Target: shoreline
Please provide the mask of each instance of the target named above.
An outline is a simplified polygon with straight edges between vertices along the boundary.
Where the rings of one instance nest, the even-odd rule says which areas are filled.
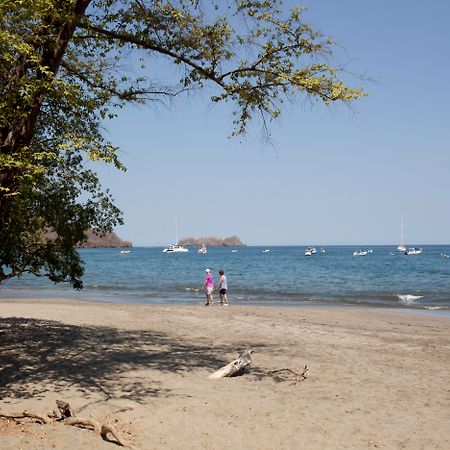
[[[241,448],[244,441],[247,449],[374,449],[446,449],[450,447],[450,394],[448,380],[450,369],[450,330],[447,318],[413,314],[400,314],[368,308],[289,308],[244,306],[223,308],[192,305],[131,305],[54,299],[29,301],[0,301],[0,409],[2,413],[27,410],[41,415],[54,408],[56,398],[69,401],[79,416],[111,421],[137,449],[204,449]],[[5,449],[80,448],[114,449],[114,444],[103,441],[93,432],[56,423],[45,425],[24,423],[20,426],[0,419],[0,447]],[[239,377],[210,380],[209,375],[235,358],[246,347],[254,350],[248,372]],[[293,373],[300,373],[306,365],[309,371],[306,380],[297,383]],[[126,412],[115,413],[120,407],[131,407]]]
[[[363,304],[365,305],[330,303],[315,303],[311,302],[293,301],[278,302],[274,301],[258,301],[234,302],[231,300],[229,305],[235,308],[299,308],[312,309],[349,310],[353,309],[358,310],[376,311],[399,314],[410,314],[422,316],[437,317],[450,319],[450,309],[418,307],[414,308],[393,306],[391,307]],[[44,297],[0,297],[0,304],[3,302],[58,302],[62,301],[66,302],[119,305],[140,306],[174,306],[178,307],[199,306],[204,306],[203,299],[189,302],[185,301],[179,302],[177,300],[167,301],[167,299],[153,299],[148,302],[128,302],[114,301],[106,297],[97,299],[86,297],[80,298],[76,298],[68,296],[62,296]]]

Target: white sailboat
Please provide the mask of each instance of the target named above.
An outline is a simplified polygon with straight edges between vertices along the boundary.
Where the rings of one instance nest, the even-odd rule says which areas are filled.
[[[417,255],[422,253],[422,248],[414,247],[415,248],[410,248],[405,251],[405,254],[408,255]]]
[[[189,250],[181,245],[178,244],[178,232],[177,219],[177,215],[175,212],[175,235],[176,239],[175,240],[176,244],[169,245],[167,248],[163,249],[163,253],[185,253],[189,251]]]
[[[188,249],[180,245],[176,244],[171,244],[173,245],[169,245],[167,248],[163,249],[163,252],[166,253],[184,253],[189,251]]]
[[[397,251],[403,253],[405,253],[407,250],[403,243],[403,218],[402,216],[401,223],[401,227],[400,240],[400,244],[397,248]]]

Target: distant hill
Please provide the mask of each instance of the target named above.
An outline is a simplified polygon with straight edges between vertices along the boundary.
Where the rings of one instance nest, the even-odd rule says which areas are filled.
[[[114,232],[108,233],[104,236],[99,236],[95,234],[92,230],[88,230],[86,234],[88,239],[77,247],[82,248],[99,248],[122,247],[132,247],[132,242],[128,241],[124,241],[119,238]]]
[[[237,246],[246,246],[237,236],[233,236],[223,239],[215,237],[210,236],[208,237],[198,238],[198,239],[191,237],[187,237],[180,240],[178,244],[185,246],[200,246],[203,244],[209,247]]]

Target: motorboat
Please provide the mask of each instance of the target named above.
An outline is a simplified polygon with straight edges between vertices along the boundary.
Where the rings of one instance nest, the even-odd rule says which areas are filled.
[[[122,250],[117,254],[122,255],[127,254],[131,252],[130,250]]]
[[[422,248],[419,248],[416,247],[412,248],[408,248],[405,252],[406,255],[417,255],[422,253]]]
[[[176,244],[177,245],[171,245],[163,250],[163,253],[184,253],[189,251],[188,249],[180,245]]]
[[[235,249],[230,251],[232,252],[230,253],[236,253],[239,251]]]
[[[207,247],[204,244],[199,248],[198,253],[201,254],[206,254],[208,250],[207,251]]]
[[[353,254],[353,256],[366,256],[368,253],[369,252],[360,249],[356,250]]]
[[[307,249],[305,251],[305,256],[312,256],[312,254],[311,250]]]
[[[305,249],[305,254],[306,256],[310,256],[316,253],[317,252],[315,248],[311,246],[308,246],[306,250]]]
[[[320,253],[325,253],[326,252],[325,248],[321,248],[320,251]]]
[[[264,249],[266,250],[262,250],[262,253],[267,253],[271,250],[268,249]]]

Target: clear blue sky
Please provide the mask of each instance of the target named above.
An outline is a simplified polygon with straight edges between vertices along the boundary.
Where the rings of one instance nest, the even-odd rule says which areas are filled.
[[[109,187],[124,215],[126,224],[116,230],[120,237],[133,241],[134,245],[167,245],[175,240],[174,212],[178,211],[178,237],[209,235],[221,237],[236,235],[249,245],[398,244],[402,215],[406,244],[450,243],[450,29],[450,1],[437,0],[427,3],[412,1],[313,0],[298,3],[308,7],[306,21],[339,43],[338,62],[349,63],[349,70],[375,78],[377,83],[363,83],[370,96],[354,104],[352,110],[342,106],[328,108],[299,101],[297,105],[287,107],[280,121],[271,125],[273,144],[270,148],[262,143],[256,123],[246,140],[230,139],[232,105],[211,105],[206,91],[178,97],[170,107],[144,107],[125,110],[108,128],[108,137],[122,149],[122,159],[129,169],[124,175],[111,168],[100,168],[102,183]],[[287,7],[298,2],[285,2]]]

